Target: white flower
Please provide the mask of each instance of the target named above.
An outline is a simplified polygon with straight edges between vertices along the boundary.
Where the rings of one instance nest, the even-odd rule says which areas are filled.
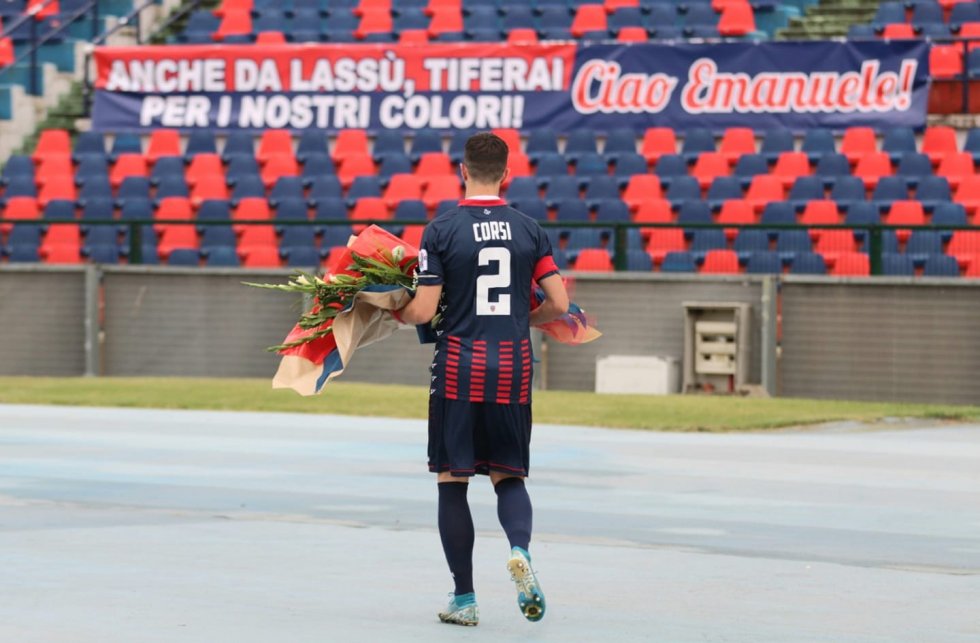
[[[392,251],[392,255],[395,261],[399,264],[404,259],[405,251],[403,246],[396,246]]]

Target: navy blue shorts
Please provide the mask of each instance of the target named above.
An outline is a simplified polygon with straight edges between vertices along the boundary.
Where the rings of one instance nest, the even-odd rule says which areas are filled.
[[[449,471],[453,476],[466,477],[478,474],[488,475],[491,470],[523,476],[528,475],[531,428],[531,404],[472,403],[468,401],[452,400],[431,394],[429,402],[429,429],[428,456],[429,470],[435,472]]]

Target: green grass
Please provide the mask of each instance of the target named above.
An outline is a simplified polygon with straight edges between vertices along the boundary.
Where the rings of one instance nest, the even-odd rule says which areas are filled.
[[[0,403],[286,412],[424,418],[427,412],[427,390],[416,387],[332,382],[321,396],[305,398],[286,390],[272,390],[268,379],[116,378],[46,378],[0,377]],[[787,427],[843,420],[874,422],[887,417],[980,420],[980,406],[931,405],[788,399],[784,398],[766,399],[741,397],[601,395],[583,392],[544,391],[535,393],[535,422],[678,431],[733,431]]]

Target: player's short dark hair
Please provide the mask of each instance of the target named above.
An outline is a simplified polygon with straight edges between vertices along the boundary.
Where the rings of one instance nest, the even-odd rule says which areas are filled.
[[[470,137],[465,144],[463,162],[473,180],[480,183],[496,183],[502,181],[508,160],[508,148],[506,143],[498,136],[490,132],[481,132]]]

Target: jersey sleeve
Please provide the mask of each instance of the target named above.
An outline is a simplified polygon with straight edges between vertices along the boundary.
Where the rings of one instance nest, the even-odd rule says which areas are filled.
[[[424,230],[418,261],[418,285],[425,286],[432,286],[444,284],[444,276],[442,260],[443,252],[440,242],[442,236],[438,228],[430,223]]]
[[[559,270],[557,265],[554,260],[551,242],[549,238],[542,227],[536,224],[535,227],[537,232],[536,251],[536,261],[533,276],[534,281],[538,281],[552,275],[559,274]]]

